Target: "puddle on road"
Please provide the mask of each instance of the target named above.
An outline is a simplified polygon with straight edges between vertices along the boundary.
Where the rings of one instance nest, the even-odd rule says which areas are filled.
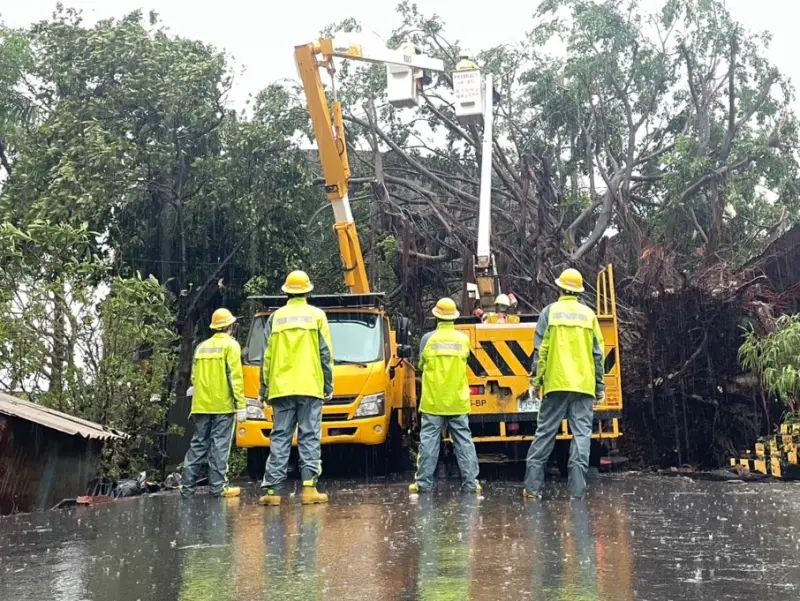
[[[602,477],[584,502],[570,502],[560,482],[553,483],[548,501],[523,503],[521,489],[507,483],[487,483],[483,499],[458,494],[453,484],[441,482],[437,493],[409,500],[403,484],[364,486],[352,482],[326,483],[333,499],[329,506],[301,507],[294,498],[278,509],[257,506],[255,490],[239,499],[215,500],[201,495],[185,503],[177,495],[132,499],[92,508],[0,519],[0,599],[107,600],[127,601],[275,599],[376,601],[534,599],[538,600],[603,601],[723,600],[796,601],[800,596],[800,493],[800,486],[784,484],[741,485],[639,477]]]

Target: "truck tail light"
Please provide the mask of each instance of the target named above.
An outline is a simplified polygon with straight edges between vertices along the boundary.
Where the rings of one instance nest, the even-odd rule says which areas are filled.
[[[479,395],[483,395],[485,389],[483,385],[478,385],[480,386],[470,386],[470,395],[473,396]]]

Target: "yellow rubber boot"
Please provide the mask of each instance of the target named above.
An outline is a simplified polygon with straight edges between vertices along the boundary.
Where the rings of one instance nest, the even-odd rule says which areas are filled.
[[[281,503],[281,496],[277,494],[274,489],[269,489],[265,492],[268,493],[259,498],[259,504],[267,506],[279,506]]]
[[[542,499],[541,495],[536,495],[529,493],[526,488],[525,490],[523,487],[523,498],[527,500],[535,500],[539,501]]]
[[[228,487],[223,490],[220,495],[221,497],[226,498],[239,497],[241,493],[240,487]]]
[[[328,495],[317,491],[316,487],[313,482],[309,481],[303,483],[302,494],[301,501],[303,505],[320,504],[328,503]]]

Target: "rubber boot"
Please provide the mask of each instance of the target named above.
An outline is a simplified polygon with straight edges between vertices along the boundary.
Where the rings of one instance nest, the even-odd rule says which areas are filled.
[[[259,498],[259,504],[267,506],[279,506],[281,503],[281,496],[273,489],[267,489],[265,494]]]
[[[543,497],[540,495],[535,495],[528,492],[528,490],[523,488],[523,498],[527,500],[536,500],[540,501]]]
[[[411,484],[410,484],[408,489],[410,494],[417,494],[421,491],[417,483],[416,482]]]
[[[241,493],[240,487],[227,487],[221,492],[220,496],[224,498],[239,497]]]
[[[304,505],[319,504],[328,503],[328,495],[317,491],[316,487],[312,481],[308,481],[303,483],[301,502]]]

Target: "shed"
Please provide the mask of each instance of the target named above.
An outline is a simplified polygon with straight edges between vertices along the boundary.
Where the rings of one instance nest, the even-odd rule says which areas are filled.
[[[24,400],[0,392],[0,516],[11,513],[48,509],[64,498],[82,495],[87,484],[95,475],[101,449],[104,441],[126,437],[124,433]]]

